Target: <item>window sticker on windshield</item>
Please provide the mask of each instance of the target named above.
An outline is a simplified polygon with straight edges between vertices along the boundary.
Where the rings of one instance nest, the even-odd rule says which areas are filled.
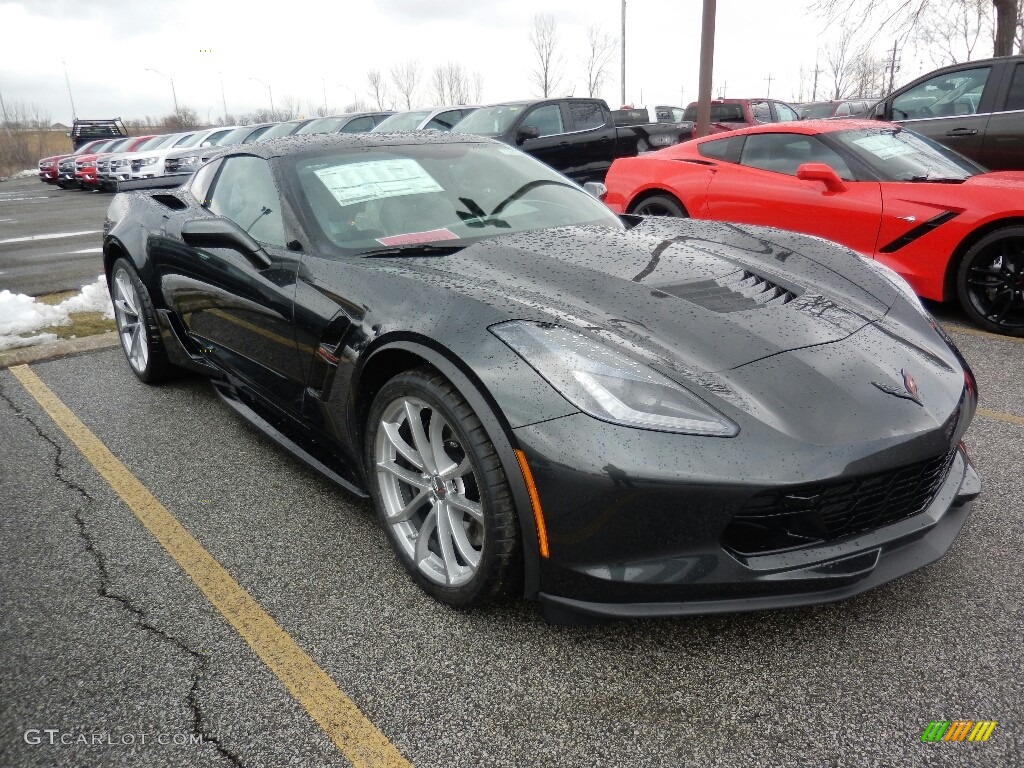
[[[437,241],[446,240],[459,239],[458,235],[445,228],[427,231],[389,236],[381,238],[377,238],[377,242],[385,246],[392,246],[427,243]]]
[[[898,156],[917,153],[915,148],[901,142],[894,141],[888,136],[880,135],[861,137],[853,140],[854,144],[871,153],[880,159],[885,160]]]
[[[442,187],[414,159],[398,158],[346,164],[314,171],[340,205],[349,205],[392,197],[442,191]]]

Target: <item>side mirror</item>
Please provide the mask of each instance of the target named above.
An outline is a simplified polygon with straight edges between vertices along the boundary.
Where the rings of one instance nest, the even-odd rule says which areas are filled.
[[[800,165],[797,170],[797,178],[804,181],[822,181],[829,192],[841,192],[847,189],[846,185],[834,170],[826,164],[822,163],[806,163]]]
[[[525,140],[539,138],[540,136],[540,131],[537,126],[527,125],[518,129],[516,136],[516,144],[521,145]]]
[[[193,219],[183,222],[181,231],[182,239],[187,245],[197,248],[228,248],[236,251],[247,257],[259,268],[266,268],[271,266],[273,262],[259,243],[233,221],[223,217]]]
[[[872,111],[872,118],[879,120],[884,120],[886,112],[886,102],[880,102],[875,105]]]
[[[582,184],[585,191],[602,202],[607,192],[607,187],[601,182],[589,181]]]

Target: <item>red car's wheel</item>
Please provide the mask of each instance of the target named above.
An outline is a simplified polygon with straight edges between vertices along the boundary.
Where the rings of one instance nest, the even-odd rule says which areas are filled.
[[[998,230],[987,235],[972,246],[965,254],[958,270],[957,289],[960,302],[968,316],[979,325],[993,332],[1024,337],[1024,226],[1014,226]]]
[[[668,216],[684,218],[688,217],[688,213],[679,201],[669,195],[655,195],[644,198],[632,206],[630,213],[643,216]]]

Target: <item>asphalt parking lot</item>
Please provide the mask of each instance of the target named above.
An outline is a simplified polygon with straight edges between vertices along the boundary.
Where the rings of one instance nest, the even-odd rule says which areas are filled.
[[[283,452],[233,414],[201,379],[187,378],[154,389],[136,382],[117,348],[0,371],[0,540],[6,566],[0,573],[0,765],[275,766],[393,765],[474,766],[1017,766],[1024,763],[1024,650],[1022,641],[1024,386],[1019,377],[1024,341],[984,335],[947,311],[942,319],[978,375],[982,409],[966,438],[985,487],[963,532],[945,558],[905,578],[840,604],[778,612],[567,627],[545,625],[536,605],[514,602],[485,611],[459,613],[434,602],[405,578],[368,504],[339,490]],[[920,743],[921,732],[933,720],[998,721],[988,742]],[[103,446],[84,450],[71,442],[76,418]],[[71,410],[72,422],[32,394],[47,390]],[[32,258],[62,259],[53,240]],[[237,619],[245,593],[254,601],[244,622]],[[194,546],[172,532],[174,520],[191,536]],[[86,207],[108,196],[80,195]]]
[[[94,280],[102,272],[101,235],[105,212],[113,195],[93,191],[63,190],[54,185],[44,184],[35,178],[11,180],[0,185],[0,289],[5,288],[17,293],[37,295],[78,288]]]

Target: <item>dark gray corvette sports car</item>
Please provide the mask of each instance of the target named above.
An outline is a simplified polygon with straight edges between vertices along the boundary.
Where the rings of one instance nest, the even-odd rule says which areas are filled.
[[[617,217],[577,186],[515,149],[474,137],[431,133],[292,137],[233,149],[205,165],[181,188],[122,192],[111,202],[104,234],[104,260],[125,355],[135,376],[154,384],[183,368],[205,374],[228,404],[284,447],[351,492],[371,498],[398,558],[424,590],[450,605],[469,607],[508,593],[541,600],[549,620],[753,610],[838,600],[894,579],[941,557],[959,533],[981,484],[960,441],[974,414],[978,394],[969,367],[900,278],[833,243],[777,230],[702,221]]]

